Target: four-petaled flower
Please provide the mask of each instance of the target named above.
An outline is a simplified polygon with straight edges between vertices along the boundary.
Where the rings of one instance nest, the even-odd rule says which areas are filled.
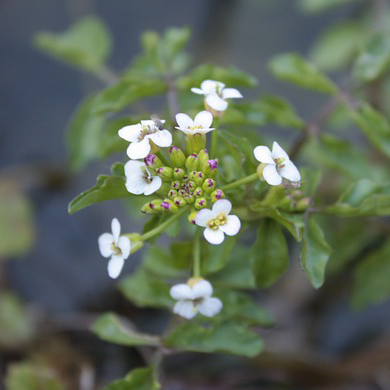
[[[149,195],[155,192],[161,187],[162,183],[162,179],[158,176],[152,176],[144,162],[131,160],[125,164],[124,169],[126,178],[126,182],[125,184],[127,191],[133,194],[140,194]]]
[[[226,99],[231,98],[241,98],[243,97],[237,89],[233,88],[226,88],[224,83],[212,80],[206,80],[201,83],[201,88],[191,88],[191,91],[197,94],[205,95],[205,99],[207,106],[217,111],[225,111],[228,106],[228,102],[226,102]]]
[[[150,153],[151,149],[150,140],[156,145],[160,147],[169,147],[172,143],[172,135],[168,130],[164,129],[160,130],[153,120],[143,120],[138,124],[125,126],[118,131],[119,136],[130,143],[127,149],[127,154],[130,159],[138,159],[145,158]],[[166,121],[160,120],[163,124]]]
[[[214,245],[220,245],[224,240],[224,234],[231,236],[235,235],[239,232],[241,225],[239,218],[234,215],[229,215],[232,208],[231,202],[225,199],[220,199],[215,202],[211,210],[209,209],[203,209],[198,212],[195,217],[195,222],[197,226],[205,227],[204,234],[205,239],[210,243]]]
[[[269,148],[265,146],[257,146],[254,150],[254,157],[260,162],[266,165],[263,170],[263,176],[266,182],[271,185],[280,185],[283,177],[293,182],[299,183],[301,179],[300,173],[285,151],[280,146],[277,142],[273,142],[272,153]]]
[[[187,115],[183,113],[176,114],[176,120],[179,126],[175,128],[189,135],[193,135],[197,133],[204,134],[214,130],[214,128],[210,128],[213,120],[213,117],[211,113],[207,111],[202,111],[197,114],[193,120]]]
[[[179,284],[172,287],[170,291],[170,294],[172,298],[178,301],[173,308],[174,313],[187,319],[191,319],[196,315],[198,311],[205,316],[212,317],[220,312],[222,308],[222,302],[217,298],[212,297],[213,290],[211,284],[207,281],[200,278],[194,278],[188,280],[187,284]]]
[[[111,227],[112,233],[104,233],[99,237],[98,242],[100,252],[103,257],[110,258],[108,265],[108,273],[110,277],[114,279],[118,277],[122,269],[124,264],[124,260],[128,258],[130,254],[131,248],[131,242],[129,238],[125,236],[120,236],[121,227],[119,222],[115,217],[111,223]]]

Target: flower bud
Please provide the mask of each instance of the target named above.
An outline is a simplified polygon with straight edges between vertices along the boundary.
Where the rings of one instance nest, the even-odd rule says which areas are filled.
[[[170,189],[168,192],[168,197],[172,199],[176,197],[178,193],[177,190],[173,189]]]
[[[186,183],[186,187],[190,190],[194,190],[197,186],[195,182],[193,181],[189,181]]]
[[[217,189],[210,194],[211,200],[214,204],[217,200],[225,198],[225,194],[224,193],[221,189]]]
[[[177,191],[178,196],[180,196],[184,197],[187,192],[185,190],[181,189]]]
[[[195,183],[199,186],[203,186],[202,185],[206,177],[203,172],[197,172],[195,176],[194,175],[194,179]]]
[[[206,135],[204,134],[196,133],[192,135],[187,134],[185,138],[185,142],[186,150],[188,154],[197,153],[201,150],[205,148],[206,142]]]
[[[175,182],[174,180],[171,184],[172,189],[176,189],[176,190],[180,189],[181,185],[181,182],[177,180]]]
[[[194,196],[198,198],[203,196],[203,189],[201,187],[197,187],[193,193]]]
[[[189,181],[189,176],[188,175],[184,175],[182,179],[183,182],[185,182]]]
[[[175,214],[179,211],[177,206],[170,200],[169,199],[165,199],[161,204],[161,206],[163,210],[173,214]]]
[[[183,179],[184,175],[185,175],[185,171],[181,168],[174,168],[173,174],[173,178],[176,180],[180,180]]]
[[[297,202],[297,204],[295,210],[300,211],[305,211],[309,206],[311,202],[311,199],[307,197],[305,198],[303,198]]]
[[[185,194],[184,197],[185,200],[187,204],[191,204],[194,203],[195,199],[194,195],[189,194]]]
[[[206,148],[201,150],[200,151],[198,154],[199,167],[201,168],[206,161],[209,160],[209,156]]]
[[[186,205],[187,203],[183,197],[179,196],[177,197],[175,197],[173,201],[174,201],[174,203],[177,207],[181,207]]]
[[[157,175],[164,181],[171,181],[173,177],[173,169],[170,167],[164,166],[166,167],[161,167],[157,169]]]
[[[195,224],[195,217],[197,213],[197,211],[195,211],[191,212],[188,216],[188,220],[191,224]]]
[[[131,249],[130,253],[132,254],[142,248],[144,243],[140,234],[138,233],[130,233],[132,234],[128,234],[124,235],[126,236],[130,239],[131,245]]]
[[[216,176],[217,172],[218,164],[217,160],[213,159],[211,160],[207,160],[202,166],[202,170],[204,174],[208,177],[214,178]]]
[[[186,167],[188,171],[196,171],[199,164],[198,163],[198,158],[196,154],[192,154],[188,156],[185,163],[185,167]]]
[[[210,178],[207,178],[204,182],[202,186],[202,188],[205,192],[205,193],[209,194],[214,191],[216,184],[214,180]]]
[[[207,205],[207,200],[203,197],[199,198],[198,198],[195,200],[194,207],[199,210],[205,208]]]
[[[161,207],[162,200],[158,199],[156,199],[152,201],[145,204],[141,207],[141,212],[145,213],[146,214],[155,214],[161,212],[162,208]]]
[[[157,169],[163,166],[163,164],[159,158],[154,154],[148,154],[144,159],[145,164],[148,168],[153,167]]]
[[[170,150],[169,151],[169,158],[173,166],[181,168],[184,167],[185,162],[186,158],[185,155],[181,149],[175,146],[171,146]]]

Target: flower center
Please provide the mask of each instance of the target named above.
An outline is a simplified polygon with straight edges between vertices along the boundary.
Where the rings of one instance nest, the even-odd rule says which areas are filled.
[[[223,88],[221,84],[217,84],[216,87],[216,94],[220,97],[222,98],[222,92]]]
[[[153,178],[149,171],[147,170],[146,166],[143,166],[142,165],[141,170],[143,174],[143,178],[149,185],[152,182]]]
[[[115,245],[115,242],[112,242],[111,246],[111,250],[114,255],[117,256],[122,255],[122,252],[120,248]]]
[[[281,157],[277,158],[274,158],[274,161],[276,165],[277,170],[281,169],[282,168],[286,165],[282,164],[285,162],[285,158]]]
[[[158,130],[158,129],[154,124],[153,126],[149,125],[142,125],[142,129],[138,138],[138,141],[141,141],[148,135],[156,133]]]
[[[194,131],[198,129],[202,129],[202,126],[200,125],[195,125],[193,126],[188,126],[188,130],[192,130]]]
[[[225,213],[221,213],[214,219],[210,220],[207,224],[208,227],[213,230],[218,230],[220,226],[222,226],[226,224],[227,222],[227,217]]]

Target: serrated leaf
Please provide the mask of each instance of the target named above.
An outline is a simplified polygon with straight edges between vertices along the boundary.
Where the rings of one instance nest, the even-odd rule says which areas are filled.
[[[151,368],[140,368],[132,371],[123,379],[118,380],[105,387],[104,390],[159,390],[160,386],[154,378],[154,374]]]
[[[263,347],[263,342],[259,336],[247,327],[230,322],[219,323],[206,326],[202,326],[196,323],[187,322],[179,325],[169,334],[164,342],[164,345],[171,348],[188,351],[212,353],[224,353],[241,355],[249,357],[254,357],[258,355]]]
[[[127,325],[116,315],[112,313],[107,313],[100,316],[92,325],[91,330],[101,339],[112,343],[129,346],[147,345],[150,346],[159,346],[160,342],[159,337],[138,332]]]
[[[325,272],[325,268],[331,253],[331,248],[325,240],[323,232],[313,217],[309,217],[303,237],[300,255],[301,264],[306,273],[309,280],[314,287],[317,288],[321,287],[324,281]]]
[[[293,53],[286,53],[284,54],[280,54],[271,59],[269,63],[269,68],[271,72],[275,77],[299,86],[305,88],[324,93],[333,94],[337,91],[337,88],[332,81],[320,72],[315,65],[302,58],[299,54]]]
[[[109,55],[111,44],[111,37],[106,27],[100,19],[91,16],[83,19],[74,24],[70,29],[62,33],[42,32],[36,33],[34,37],[34,43],[36,47],[48,54],[71,65],[90,71],[99,71]]]
[[[260,223],[257,232],[256,241],[251,248],[249,257],[255,277],[257,287],[269,287],[287,270],[288,264],[288,253],[287,244],[282,232],[279,224],[273,220],[269,219],[263,219]]]

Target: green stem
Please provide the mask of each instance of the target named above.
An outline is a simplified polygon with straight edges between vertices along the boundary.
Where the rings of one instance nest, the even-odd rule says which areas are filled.
[[[231,183],[226,185],[222,187],[222,190],[226,191],[236,187],[238,187],[242,185],[247,184],[254,181],[259,180],[259,177],[257,173],[253,173],[255,174],[250,175]]]
[[[215,122],[216,122],[215,126],[215,130],[212,131],[211,146],[210,154],[212,158],[216,158],[217,157],[218,141],[218,134],[219,122],[219,118],[215,118]]]
[[[187,207],[183,207],[178,213],[173,215],[168,219],[160,225],[144,234],[141,237],[142,240],[145,241],[159,234],[164,231],[165,228],[167,227],[179,218],[187,209]]]
[[[201,273],[200,269],[201,263],[200,243],[201,235],[201,229],[197,229],[195,235],[194,241],[193,256],[193,277],[198,278],[196,277],[200,277]]]
[[[166,159],[162,153],[163,152],[159,151],[156,154],[156,155],[161,161],[164,165],[165,166],[170,166],[170,164]]]

